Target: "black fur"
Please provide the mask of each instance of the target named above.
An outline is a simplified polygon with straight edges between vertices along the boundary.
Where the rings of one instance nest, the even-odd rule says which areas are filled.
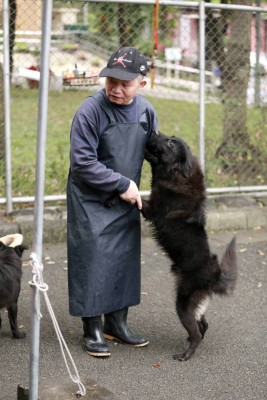
[[[14,338],[19,339],[23,338],[27,335],[23,332],[19,331],[17,323],[17,312],[18,308],[17,304],[20,292],[22,271],[22,262],[21,258],[24,250],[28,248],[28,247],[22,244],[14,247],[9,247],[4,244],[0,240],[0,308],[6,308],[8,312],[8,315],[12,334]],[[0,329],[2,323],[1,314],[0,316]]]
[[[160,133],[153,133],[148,143],[145,157],[151,165],[152,173],[151,195],[148,201],[143,200],[142,213],[146,220],[151,222],[155,238],[171,259],[172,263],[171,269],[177,279],[176,310],[181,322],[189,335],[190,346],[182,353],[174,355],[174,359],[184,361],[189,360],[203,338],[208,326],[203,312],[198,311],[201,304],[208,301],[213,293],[224,295],[232,292],[235,286],[237,274],[237,267],[234,237],[227,247],[220,263],[215,255],[211,253],[205,228],[205,201],[206,197],[204,179],[198,160],[192,154],[189,147],[182,139],[175,137],[168,137]]]

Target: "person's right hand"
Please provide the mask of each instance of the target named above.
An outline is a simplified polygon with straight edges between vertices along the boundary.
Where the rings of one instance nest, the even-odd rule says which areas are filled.
[[[142,208],[142,203],[138,188],[134,181],[130,180],[130,185],[126,192],[123,193],[119,195],[121,199],[132,204],[136,204],[138,209],[141,210]]]

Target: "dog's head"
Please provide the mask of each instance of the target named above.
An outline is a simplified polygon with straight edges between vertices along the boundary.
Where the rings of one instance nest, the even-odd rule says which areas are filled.
[[[21,258],[24,251],[25,250],[29,247],[23,244],[18,245],[14,247],[10,247],[5,245],[1,240],[0,242],[0,252],[5,251],[7,255],[7,253],[14,253],[14,252]]]
[[[177,171],[186,178],[190,176],[192,168],[192,163],[193,157],[191,151],[189,147],[184,140],[178,137],[173,136],[169,137],[159,132],[155,132],[151,134],[151,135],[146,147],[146,151],[145,156],[146,160],[151,164],[152,168],[157,166],[161,166],[165,168],[166,172]]]

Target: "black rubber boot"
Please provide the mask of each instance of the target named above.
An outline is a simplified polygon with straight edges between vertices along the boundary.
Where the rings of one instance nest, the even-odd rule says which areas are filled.
[[[84,334],[83,337],[84,344],[86,348],[87,353],[95,357],[106,357],[111,355],[109,347],[103,335],[103,330],[101,316],[97,316],[95,317],[86,317],[82,318]]]
[[[148,345],[149,341],[145,338],[136,335],[131,332],[127,324],[127,320],[128,308],[116,311],[105,315],[104,330],[103,328],[105,338],[111,340],[115,340],[119,342],[137,347],[142,347]]]

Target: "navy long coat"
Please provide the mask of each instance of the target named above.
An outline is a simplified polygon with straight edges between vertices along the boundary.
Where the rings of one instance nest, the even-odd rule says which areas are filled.
[[[68,268],[69,302],[70,314],[74,316],[87,317],[96,316],[139,304],[140,300],[141,275],[140,260],[141,249],[140,240],[140,214],[136,207],[121,200],[115,206],[109,207],[104,202],[115,193],[113,192],[95,189],[90,185],[76,172],[70,170],[67,187],[68,239]],[[147,109],[147,101],[141,96],[136,120],[128,122],[118,122],[103,93],[98,92],[95,97],[101,108],[108,117],[109,123],[100,137],[97,152],[98,160],[109,169],[115,171],[132,180],[139,186],[145,147],[150,131],[149,127]]]

